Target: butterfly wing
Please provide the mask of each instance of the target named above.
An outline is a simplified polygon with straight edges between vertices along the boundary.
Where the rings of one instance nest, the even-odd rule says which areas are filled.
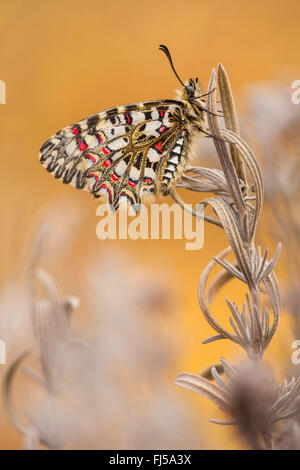
[[[139,204],[143,196],[150,193],[156,193],[161,184],[163,194],[167,194],[175,176],[178,166],[184,141],[184,131],[182,123],[182,105],[179,101],[165,100],[166,101],[149,102],[129,105],[111,109],[94,115],[70,126],[58,132],[43,145],[40,151],[40,160],[45,168],[64,183],[89,191],[96,197],[105,195],[113,206],[117,208],[121,197],[126,197],[131,204]]]

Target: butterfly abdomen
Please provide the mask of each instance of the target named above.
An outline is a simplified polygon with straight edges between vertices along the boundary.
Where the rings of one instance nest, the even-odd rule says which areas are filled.
[[[161,181],[161,191],[163,195],[167,195],[180,178],[183,172],[186,165],[187,159],[187,153],[189,141],[188,133],[185,130],[176,141],[174,146],[167,155],[165,160],[162,166],[160,179]]]

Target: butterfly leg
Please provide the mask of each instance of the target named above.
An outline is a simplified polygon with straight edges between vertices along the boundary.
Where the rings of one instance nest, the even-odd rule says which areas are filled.
[[[233,142],[230,142],[225,139],[215,136],[211,134],[206,131],[205,132],[202,128],[198,128],[198,132],[199,131],[203,133],[209,137],[214,139],[217,140],[225,142],[230,144],[231,143]]]

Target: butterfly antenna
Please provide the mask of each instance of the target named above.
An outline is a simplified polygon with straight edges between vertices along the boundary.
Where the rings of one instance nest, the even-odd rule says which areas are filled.
[[[160,45],[159,48],[162,52],[164,52],[167,57],[171,67],[175,75],[183,87],[185,87],[184,83],[182,81],[176,71],[174,67],[174,66],[170,53],[168,49],[165,45]]]

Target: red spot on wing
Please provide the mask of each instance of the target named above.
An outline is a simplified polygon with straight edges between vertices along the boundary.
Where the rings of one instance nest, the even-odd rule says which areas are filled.
[[[161,110],[160,109],[159,113],[161,117],[164,117],[165,112]]]
[[[114,173],[112,173],[111,176],[111,178],[115,181],[119,180],[119,177]]]
[[[106,167],[110,166],[111,165],[111,161],[108,159],[104,161],[102,165]]]
[[[135,187],[136,183],[133,182],[129,180],[128,183],[129,186],[134,187]]]
[[[110,200],[112,201],[112,193],[110,189],[109,189],[105,183],[102,183],[100,187],[101,188],[103,188],[107,190],[110,196]]]
[[[77,127],[76,127],[72,128],[73,135],[74,134],[76,135],[79,134],[79,131]]]
[[[143,180],[145,181],[143,182],[148,183],[153,183],[153,180],[149,178],[147,178]]]
[[[102,150],[106,155],[112,152],[106,147],[103,147]]]
[[[161,152],[162,152],[161,146],[162,148],[162,142],[157,142],[154,146],[155,148]]]
[[[128,114],[125,114],[125,117],[128,124],[132,121],[131,120]]]
[[[83,142],[81,142],[79,146],[79,148],[82,152],[83,151],[87,148],[87,145]]]
[[[159,129],[159,132],[162,133],[166,130],[166,127],[162,125]]]
[[[99,176],[95,174],[91,173],[90,174],[90,175],[88,176],[93,177],[96,179],[96,184],[98,184],[99,180]]]
[[[101,143],[103,143],[103,139],[100,133],[97,134],[100,144]]]
[[[96,163],[96,161],[95,157],[91,156],[90,154],[86,154],[87,159],[88,158],[95,163]]]

